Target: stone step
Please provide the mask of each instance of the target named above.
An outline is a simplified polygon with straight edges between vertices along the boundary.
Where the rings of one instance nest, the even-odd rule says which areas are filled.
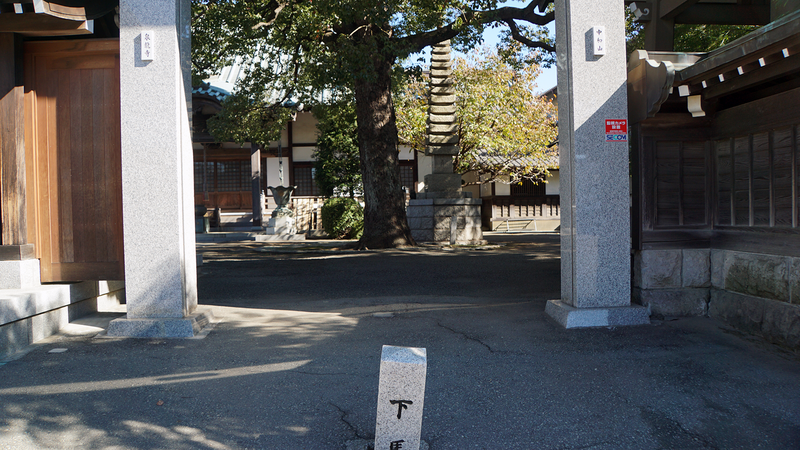
[[[20,289],[0,289],[0,360],[22,350],[26,347],[57,332],[72,320],[85,315],[124,303],[124,283],[120,281],[87,281],[76,283],[42,285],[34,288]]]

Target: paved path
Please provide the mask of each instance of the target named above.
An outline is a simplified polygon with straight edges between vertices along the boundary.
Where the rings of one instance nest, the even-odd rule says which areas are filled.
[[[0,368],[0,448],[179,449],[344,449],[349,441],[373,437],[381,344],[427,347],[429,364],[422,437],[434,449],[660,449],[729,448],[800,449],[800,358],[761,341],[738,334],[702,318],[653,323],[649,326],[612,329],[564,330],[543,314],[545,300],[559,296],[558,239],[551,235],[497,235],[488,238],[510,244],[478,250],[423,249],[368,252],[337,251],[315,242],[303,248],[249,243],[199,245],[206,259],[199,276],[201,303],[220,319],[205,339],[151,340],[92,338],[109,314],[94,317]]]

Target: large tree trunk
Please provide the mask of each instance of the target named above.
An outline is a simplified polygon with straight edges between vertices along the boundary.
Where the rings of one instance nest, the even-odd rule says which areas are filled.
[[[364,218],[364,232],[359,244],[361,248],[389,248],[415,245],[408,224],[405,209],[405,196],[401,189],[398,159],[398,140],[394,109],[391,96],[391,75],[392,61],[387,61],[382,55],[374,55],[370,65],[374,76],[367,79],[358,80],[355,84],[355,92],[361,172],[363,177],[365,207]]]

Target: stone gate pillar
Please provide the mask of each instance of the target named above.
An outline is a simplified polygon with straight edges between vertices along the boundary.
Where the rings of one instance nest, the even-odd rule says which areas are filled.
[[[645,308],[631,305],[630,236],[628,141],[621,124],[627,121],[626,72],[624,3],[618,0],[556,0],[556,15],[558,74],[561,227],[561,300],[548,302],[546,312],[567,328],[643,324],[650,322]]]
[[[189,118],[191,95],[190,72],[190,0],[120,0],[120,67],[123,216],[127,317],[111,322],[108,335],[142,337],[187,337],[195,334],[208,317],[194,313],[197,306],[197,282],[193,203],[193,162]]]

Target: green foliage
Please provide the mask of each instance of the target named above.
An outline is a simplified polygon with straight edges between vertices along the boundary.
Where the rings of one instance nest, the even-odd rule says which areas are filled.
[[[343,101],[328,105],[319,105],[313,108],[313,112],[318,121],[319,135],[317,141],[317,149],[315,153],[315,179],[322,195],[329,197],[339,194],[352,197],[363,190],[360,168],[356,115],[354,106],[352,102]]]
[[[759,26],[737,25],[712,25],[676,24],[674,30],[674,52],[709,52],[721,47],[759,28]],[[634,15],[626,8],[626,48],[629,56],[635,49],[645,49],[645,28],[643,24],[635,21]]]
[[[497,52],[504,62],[516,70],[521,70],[527,66],[534,65],[549,68],[556,64],[555,45],[555,36],[551,35],[545,26],[518,24],[512,22],[501,29]],[[545,10],[549,13],[554,13],[556,7],[551,3]],[[492,24],[492,27],[499,27],[499,24]]]
[[[626,19],[626,54],[629,55],[635,50],[645,48],[645,42],[644,27],[642,23],[636,22],[634,14],[627,8],[625,9]]]
[[[254,98],[246,91],[240,91],[222,101],[222,110],[208,120],[209,133],[219,142],[236,142],[241,144],[247,142],[253,142],[261,144],[280,139],[281,131],[290,118],[290,110],[279,104],[270,104],[258,98]]]
[[[333,239],[359,239],[363,233],[364,227],[364,218],[363,209],[355,199],[351,198],[329,198],[324,203],[321,210],[323,228]]]
[[[380,59],[394,62],[437,42],[450,38],[455,49],[468,50],[481,42],[483,29],[488,26],[514,26],[518,37],[533,38],[529,41],[537,46],[542,32],[537,27],[553,20],[552,8],[537,13],[535,8],[501,7],[503,0],[391,0],[378,2],[368,0],[192,0],[192,49],[193,79],[196,83],[235,61],[247,69],[248,89],[274,88],[279,100],[292,97],[309,104],[327,89],[350,90],[357,81],[369,81],[375,77],[376,62]]]
[[[480,174],[482,182],[497,181],[514,183],[526,179],[538,180],[557,164],[557,153],[547,147],[557,136],[557,111],[551,101],[534,94],[536,77],[541,72],[538,66],[531,65],[517,70],[497,54],[487,49],[480,49],[471,53],[468,59],[455,59],[453,77],[456,93],[456,122],[459,139],[459,152],[454,161],[456,171],[461,174],[474,170]],[[423,152],[425,145],[428,90],[427,80],[419,79],[408,84],[396,100],[398,132],[401,142]]]
[[[729,43],[759,28],[759,26],[729,25],[698,25],[676,24],[674,32],[674,50],[678,52],[707,52],[712,51]]]

